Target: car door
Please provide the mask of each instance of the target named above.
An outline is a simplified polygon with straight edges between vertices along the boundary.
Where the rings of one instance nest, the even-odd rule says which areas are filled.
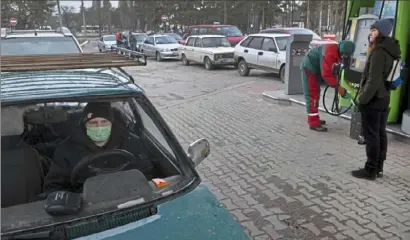
[[[253,36],[252,40],[249,42],[248,47],[245,47],[243,51],[244,53],[243,57],[244,57],[245,60],[250,67],[257,67],[258,65],[258,54],[263,53],[261,50],[264,37],[257,36]]]
[[[143,45],[143,51],[146,56],[153,56],[154,40],[154,38],[152,37],[148,37],[145,41]]]
[[[197,37],[194,44],[192,54],[193,61],[198,62],[203,62],[203,56],[204,54],[202,50],[202,38],[198,37]]]
[[[266,37],[263,39],[261,51],[258,52],[258,65],[264,68],[268,68],[270,70],[276,71],[278,67],[277,66],[278,50],[275,43],[274,39],[271,37]]]
[[[186,58],[190,61],[194,61],[193,54],[194,42],[195,44],[196,37],[189,37],[186,43],[184,50]]]

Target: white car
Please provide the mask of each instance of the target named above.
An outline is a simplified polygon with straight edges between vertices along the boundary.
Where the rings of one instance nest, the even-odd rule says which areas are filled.
[[[105,35],[101,37],[98,42],[98,46],[99,52],[105,51],[109,51],[111,50],[111,46],[116,46],[116,36],[114,35]]]
[[[211,70],[215,68],[215,66],[222,66],[231,65],[236,66],[236,62],[234,58],[234,50],[226,37],[221,35],[195,35],[187,38],[185,45],[179,47],[179,54],[182,61],[185,65],[189,65],[190,62],[194,62],[199,63],[204,65],[206,69]]]
[[[172,59],[179,60],[178,49],[181,46],[176,39],[171,36],[165,35],[150,35],[152,36],[148,36],[141,46],[141,51],[145,56],[150,57],[155,57],[157,61],[160,61],[164,59]]]
[[[281,81],[284,82],[285,65],[286,57],[286,50],[287,40],[290,35],[285,34],[259,33],[257,34],[252,34],[243,39],[240,43],[235,46],[234,57],[238,64],[238,71],[241,76],[248,76],[251,69],[258,69],[279,74]]]

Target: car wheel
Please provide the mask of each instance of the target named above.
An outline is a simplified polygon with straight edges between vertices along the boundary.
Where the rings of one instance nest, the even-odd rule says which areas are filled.
[[[161,56],[159,52],[156,52],[156,60],[158,61],[162,61],[162,60]]]
[[[213,70],[215,66],[212,63],[209,57],[206,57],[204,60],[204,64],[206,69],[209,70]]]
[[[283,65],[280,69],[279,73],[280,81],[283,83],[285,83],[285,65]]]
[[[250,70],[246,62],[242,58],[242,61],[241,59],[238,65],[238,71],[241,76],[248,76],[250,72]]]
[[[184,54],[182,54],[182,61],[184,65],[188,66],[190,63],[186,57],[186,55]]]
[[[99,52],[102,52],[101,48],[99,48]]]

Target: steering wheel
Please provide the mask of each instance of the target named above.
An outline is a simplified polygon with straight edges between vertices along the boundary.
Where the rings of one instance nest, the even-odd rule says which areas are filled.
[[[97,153],[93,153],[89,155],[82,158],[74,167],[71,174],[71,183],[73,187],[81,183],[79,177],[82,176],[90,176],[110,173],[122,171],[126,169],[133,162],[137,161],[135,156],[131,153],[127,151],[119,149],[112,149],[108,150],[104,150]],[[109,165],[105,168],[104,165]],[[124,161],[120,161],[121,158]]]

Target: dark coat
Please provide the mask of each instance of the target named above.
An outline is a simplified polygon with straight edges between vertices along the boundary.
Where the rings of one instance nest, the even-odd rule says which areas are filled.
[[[137,158],[136,168],[143,172],[148,179],[152,178],[151,174],[154,167],[149,158],[144,155],[145,149],[141,140],[129,134],[130,133],[117,124],[113,124],[112,131],[110,138],[106,145],[102,147],[99,147],[92,142],[85,133],[85,129],[81,127],[78,128],[79,130],[69,138],[60,144],[55,151],[51,164],[50,169],[44,180],[44,192],[48,193],[57,190],[62,190],[75,191],[71,183],[71,174],[74,167],[81,159],[93,153],[107,149],[120,149],[125,150],[133,154]]]
[[[357,99],[360,105],[365,105],[369,103],[374,97],[381,98],[385,98],[390,96],[390,91],[386,87],[386,81],[390,81],[389,76],[394,64],[394,61],[400,59],[400,47],[398,41],[394,39],[386,37],[381,39],[376,42],[376,46],[369,55],[365,66],[360,84],[360,89],[358,94]]]

